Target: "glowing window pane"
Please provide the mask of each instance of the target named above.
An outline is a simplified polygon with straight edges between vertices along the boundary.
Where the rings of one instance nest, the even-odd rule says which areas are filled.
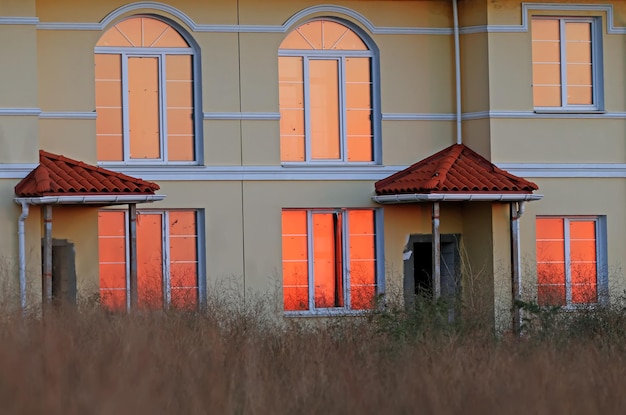
[[[343,280],[342,276],[343,272],[341,241],[341,216],[334,213],[313,213],[313,263],[315,287],[314,288],[314,299],[316,308],[321,308],[342,307],[344,303],[343,298]]]
[[[159,105],[159,58],[143,57],[129,57],[128,64],[129,89],[128,93],[130,125],[129,129],[130,139],[130,154],[132,159],[155,159],[160,158],[160,128]]]
[[[311,158],[324,160],[337,159],[341,157],[339,122],[339,99],[338,60],[311,60],[309,67],[311,127]]]
[[[137,249],[138,289],[139,303],[140,307],[155,309],[159,309],[163,307],[163,284],[162,227],[162,214],[156,214],[142,213],[138,215],[137,226]]]
[[[308,264],[307,241],[307,216],[305,211],[292,211],[286,210],[282,212],[282,241],[283,263],[283,283],[284,309],[287,311],[304,310],[308,310]]]

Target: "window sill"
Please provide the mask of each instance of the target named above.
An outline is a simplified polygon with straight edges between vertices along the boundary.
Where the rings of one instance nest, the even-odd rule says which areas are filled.
[[[608,113],[604,110],[597,110],[589,109],[591,110],[581,109],[577,109],[574,108],[570,109],[534,109],[534,113],[539,114],[596,114],[600,115]]]
[[[97,167],[110,168],[177,168],[183,167],[188,168],[200,168],[205,167],[197,162],[98,162]]]
[[[355,316],[362,316],[367,314],[372,310],[359,310],[337,309],[339,310],[325,309],[327,310],[303,311],[284,311],[284,317],[295,318],[309,318],[332,317]]]
[[[296,162],[282,162],[280,167],[289,168],[309,168],[313,169],[318,168],[346,168],[379,167],[384,167],[382,164],[373,162],[332,162],[324,163],[326,162],[318,163]]]

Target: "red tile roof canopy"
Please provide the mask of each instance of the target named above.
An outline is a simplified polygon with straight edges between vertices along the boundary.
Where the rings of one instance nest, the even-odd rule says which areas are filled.
[[[536,184],[511,174],[497,167],[489,161],[463,144],[455,144],[405,169],[375,183],[376,195],[418,194],[452,194],[456,193],[471,194],[507,193],[518,194],[530,194],[539,188]]]
[[[40,165],[15,186],[15,192],[18,197],[27,197],[97,195],[152,195],[160,188],[157,184],[71,159],[65,157],[40,150]]]

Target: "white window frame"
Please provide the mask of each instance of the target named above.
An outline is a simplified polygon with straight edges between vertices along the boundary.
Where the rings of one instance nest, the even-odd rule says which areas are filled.
[[[206,253],[204,248],[206,244],[204,233],[204,211],[200,209],[174,209],[162,210],[142,209],[137,211],[137,219],[139,222],[141,214],[157,214],[161,215],[161,242],[162,264],[163,298],[163,309],[168,310],[171,305],[171,298],[170,269],[169,264],[170,252],[169,241],[170,237],[169,224],[169,212],[194,212],[196,216],[196,239],[197,261],[198,309],[203,309],[206,305],[206,271],[205,267],[206,259]],[[124,216],[125,231],[124,235],[125,243],[126,301],[126,310],[131,310],[130,285],[130,264],[128,260],[130,255],[130,244],[128,231],[129,227],[129,215],[127,210],[123,210]],[[121,210],[109,209],[105,209],[104,212],[118,212]]]
[[[607,239],[606,216],[537,216],[537,219],[563,219],[565,271],[565,291],[566,297],[563,309],[568,310],[574,310],[583,309],[599,305],[604,305],[608,303],[608,280]],[[579,304],[572,303],[571,260],[570,246],[571,242],[570,237],[570,223],[578,221],[594,222],[595,229],[596,269],[596,284],[597,302],[593,303]]]
[[[280,161],[284,167],[308,165],[315,166],[330,166],[343,165],[358,166],[377,165],[381,164],[381,125],[380,96],[380,78],[378,58],[378,52],[375,45],[361,29],[341,19],[325,18],[321,20],[333,21],[345,26],[359,37],[367,47],[367,51],[355,50],[315,50],[279,49],[278,57],[299,57],[303,58],[304,110],[304,117],[305,161]],[[311,112],[309,103],[310,97],[309,64],[311,60],[338,60],[339,104],[340,144],[340,159],[311,159]],[[370,58],[371,106],[372,140],[372,161],[348,161],[346,120],[347,118],[345,78],[345,60],[351,57]]]
[[[534,110],[538,113],[569,112],[600,112],[604,111],[603,59],[602,34],[602,21],[601,17],[571,17],[540,15],[534,15],[531,20],[559,20],[560,75],[561,79],[561,106],[535,106]],[[567,104],[567,65],[566,40],[565,27],[567,23],[581,23],[579,22],[591,23],[591,40],[592,50],[591,54],[592,76],[592,105],[577,105]]]
[[[200,78],[201,74],[199,49],[179,26],[167,20],[160,19],[156,16],[136,15],[132,17],[147,17],[163,21],[184,38],[191,46],[186,48],[132,47],[113,47],[103,46],[95,47],[94,54],[108,54],[119,55],[121,59],[122,116],[123,156],[123,161],[98,161],[98,165],[114,167],[118,166],[137,165],[143,166],[150,165],[198,165],[203,163],[203,116],[201,100],[201,85]],[[128,57],[157,57],[159,64],[159,121],[160,135],[159,140],[161,157],[153,159],[134,159],[130,157],[129,107],[128,96]],[[167,55],[181,55],[190,56],[192,60],[193,125],[194,161],[172,161],[168,160],[167,121],[167,112],[166,59]]]
[[[379,296],[385,292],[383,239],[382,235],[383,229],[383,210],[379,208],[321,208],[317,209],[295,208],[287,208],[282,211],[289,210],[294,211],[306,211],[307,217],[307,256],[308,278],[308,310],[284,311],[284,315],[288,317],[355,315],[365,314],[371,310],[352,310],[351,305],[351,295],[349,254],[349,223],[348,212],[362,210],[373,211],[374,226],[375,260],[375,282],[376,286],[375,295]],[[322,214],[337,213],[342,215],[342,236],[342,275],[344,307],[315,308],[315,281],[313,257],[313,214]]]

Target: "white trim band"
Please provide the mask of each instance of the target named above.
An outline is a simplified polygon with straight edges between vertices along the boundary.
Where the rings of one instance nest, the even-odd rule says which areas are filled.
[[[14,199],[15,202],[19,204],[24,203],[35,205],[60,204],[89,204],[106,205],[156,202],[165,199],[166,195],[83,195],[81,196],[54,196],[32,197],[19,197]]]
[[[42,111],[39,116],[40,119],[63,119],[86,120],[96,120],[97,116],[96,112],[46,112]]]
[[[387,195],[377,195],[372,197],[373,201],[380,204],[420,203],[421,202],[454,202],[477,201],[500,202],[534,201],[542,199],[544,195],[536,194],[469,194],[459,193],[457,194],[449,193],[447,194],[409,194]]]
[[[206,120],[280,120],[280,113],[276,112],[209,112],[205,112],[202,117]]]

